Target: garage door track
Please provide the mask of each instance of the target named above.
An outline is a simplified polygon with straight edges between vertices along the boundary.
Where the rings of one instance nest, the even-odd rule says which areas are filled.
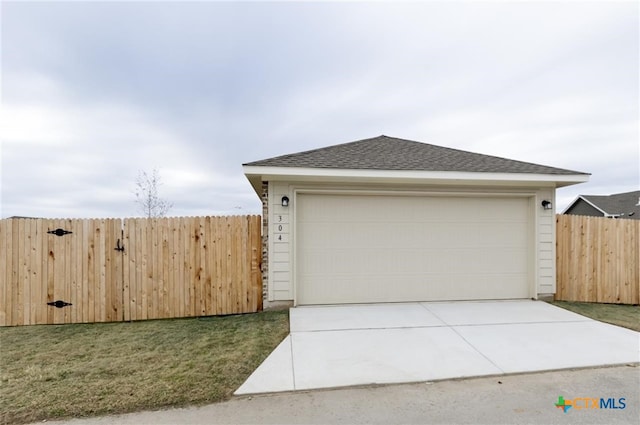
[[[517,300],[513,301],[403,303],[297,307],[290,310],[290,334],[235,393],[240,394],[262,393],[373,384],[412,382],[630,363],[640,362],[640,333],[599,322],[540,301]]]

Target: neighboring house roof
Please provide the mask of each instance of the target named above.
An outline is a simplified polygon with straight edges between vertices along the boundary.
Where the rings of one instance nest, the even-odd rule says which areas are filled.
[[[588,181],[589,174],[581,172],[458,150],[414,141],[381,135],[377,137],[242,164],[243,170],[256,192],[260,197],[262,181],[290,181],[360,183],[426,184],[487,185],[521,185],[534,187],[547,186],[560,187]]]
[[[293,167],[343,169],[398,170],[509,173],[523,173],[564,175],[589,174],[580,172],[470,152],[382,135],[373,138],[296,153],[290,154],[248,163],[242,165],[249,166]]]
[[[41,219],[38,217],[20,216],[10,216],[12,217],[7,217],[7,219]]]
[[[640,190],[636,191],[607,195],[580,195],[564,209],[563,214],[572,214],[572,211],[582,203],[585,203],[594,208],[604,216],[609,217],[620,217],[636,219],[640,219]]]

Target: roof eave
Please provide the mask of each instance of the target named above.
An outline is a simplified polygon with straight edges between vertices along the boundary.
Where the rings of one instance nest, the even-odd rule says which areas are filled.
[[[514,185],[518,184],[562,187],[589,181],[589,174],[555,174],[468,172],[441,171],[389,170],[314,168],[260,166],[243,165],[243,170],[256,192],[260,197],[262,181],[297,181],[375,183],[455,184],[476,184]]]

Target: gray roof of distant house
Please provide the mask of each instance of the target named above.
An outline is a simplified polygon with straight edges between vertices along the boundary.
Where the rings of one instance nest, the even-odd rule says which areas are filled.
[[[640,198],[640,190],[636,191],[615,194],[607,195],[580,195],[579,198],[582,198],[592,204],[599,209],[609,215],[620,215],[629,216],[632,212],[636,217],[640,216]]]
[[[246,166],[285,167],[315,168],[423,171],[483,172],[490,173],[519,173],[564,175],[589,174],[581,172],[475,153],[382,135],[377,137],[256,161],[244,164]]]

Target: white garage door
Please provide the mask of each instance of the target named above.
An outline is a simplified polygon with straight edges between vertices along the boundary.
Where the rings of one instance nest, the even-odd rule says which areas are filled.
[[[298,194],[296,205],[296,296],[298,304],[312,304],[452,300],[527,298],[531,296],[529,266],[531,226],[527,198],[483,197],[442,197]]]

